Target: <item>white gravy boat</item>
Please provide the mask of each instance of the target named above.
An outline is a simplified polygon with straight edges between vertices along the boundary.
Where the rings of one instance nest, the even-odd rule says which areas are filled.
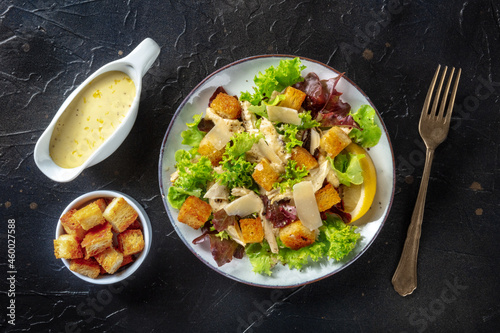
[[[55,181],[60,182],[67,182],[74,179],[86,168],[94,165],[104,160],[116,150],[126,138],[132,128],[137,116],[142,86],[142,78],[152,65],[156,59],[160,52],[160,48],[156,42],[150,38],[146,38],[127,56],[122,59],[117,60],[107,64],[100,68],[84,81],[78,88],[74,90],[61,106],[48,126],[39,139],[34,150],[34,159],[37,166],[46,176]],[[78,94],[94,79],[102,74],[111,71],[119,71],[125,73],[133,80],[136,90],[136,94],[130,108],[122,122],[112,134],[106,140],[82,165],[74,168],[63,168],[57,165],[52,159],[49,152],[49,146],[52,134],[59,118]]]

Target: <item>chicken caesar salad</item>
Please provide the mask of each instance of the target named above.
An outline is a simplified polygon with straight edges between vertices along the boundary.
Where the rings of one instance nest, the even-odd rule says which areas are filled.
[[[366,214],[371,206],[376,192],[376,170],[366,149],[375,146],[381,137],[381,130],[375,121],[376,112],[370,105],[363,105],[353,112],[336,87],[343,74],[327,79],[321,79],[313,71],[302,76],[305,69],[299,58],[281,61],[277,67],[272,66],[255,76],[253,91],[241,92],[239,97],[227,93],[232,87],[218,87],[209,100],[205,113],[197,114],[182,133],[182,143],[190,148],[178,150],[175,154],[176,171],[171,175],[167,198],[172,207],[179,210],[178,221],[201,231],[201,235],[193,240],[194,244],[208,243],[215,262],[220,266],[247,255],[256,273],[271,275],[273,266],[280,264],[286,265],[291,269],[303,269],[309,263],[321,260],[341,260],[354,249],[360,237],[351,223]]]

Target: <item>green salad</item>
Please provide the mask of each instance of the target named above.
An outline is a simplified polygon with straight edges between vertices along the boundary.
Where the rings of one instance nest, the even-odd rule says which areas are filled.
[[[346,257],[355,247],[360,238],[357,227],[349,224],[364,215],[370,206],[375,193],[376,177],[375,170],[366,148],[376,146],[381,136],[381,130],[375,122],[376,112],[371,106],[365,105],[353,112],[336,87],[342,75],[328,79],[321,79],[314,73],[303,74],[305,67],[298,58],[281,61],[255,76],[253,91],[241,92],[238,98],[230,94],[231,86],[217,88],[207,102],[208,108],[195,115],[182,134],[182,143],[188,147],[175,152],[176,170],[172,175],[167,199],[172,207],[179,210],[178,221],[200,231],[200,236],[193,240],[193,244],[208,243],[215,262],[220,266],[247,255],[256,273],[271,275],[273,267],[280,264],[300,270],[312,262],[331,259],[339,261]]]

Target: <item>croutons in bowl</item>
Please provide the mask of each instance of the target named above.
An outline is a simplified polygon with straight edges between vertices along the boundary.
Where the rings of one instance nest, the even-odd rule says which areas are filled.
[[[145,259],[150,249],[152,234],[150,221],[144,209],[132,198],[120,192],[103,190],[90,192],[79,197],[72,201],[62,213],[57,225],[54,243],[54,254],[57,259],[61,259],[66,267],[74,274],[81,279],[94,284],[112,284],[125,279],[135,272]]]

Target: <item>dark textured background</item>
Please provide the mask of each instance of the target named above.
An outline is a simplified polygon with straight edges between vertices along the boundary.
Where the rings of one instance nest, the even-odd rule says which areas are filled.
[[[0,278],[0,326],[14,332],[80,331],[115,332],[259,332],[308,331],[371,332],[492,332],[500,329],[499,235],[500,133],[500,5],[498,1],[367,1],[249,1],[5,1],[0,1]],[[370,96],[383,117],[393,144],[397,170],[396,191],[392,211],[378,238],[362,257],[346,269],[327,279],[292,290],[261,289],[234,282],[206,267],[183,245],[168,219],[158,190],[157,166],[161,142],[171,118],[180,102],[199,81],[215,70],[238,59],[259,54],[293,54],[318,60],[344,72]],[[138,118],[127,140],[109,159],[87,170],[73,182],[59,184],[47,179],[36,167],[32,157],[35,143],[65,98],[84,79],[101,66],[128,53],[146,37],[151,37],[163,48],[157,61],[145,77]],[[110,294],[108,287],[88,284],[73,276],[53,254],[52,241],[58,216],[67,204],[80,194],[97,189],[119,190],[133,196],[146,208],[154,229],[153,248],[143,265],[120,292]],[[390,280],[398,263],[423,169],[423,150],[417,127],[420,112],[430,80],[438,63],[464,68],[448,139],[437,150],[431,175],[419,257],[419,286],[411,296],[402,298],[393,290]],[[7,219],[16,219],[17,245],[16,326],[7,325]]]

